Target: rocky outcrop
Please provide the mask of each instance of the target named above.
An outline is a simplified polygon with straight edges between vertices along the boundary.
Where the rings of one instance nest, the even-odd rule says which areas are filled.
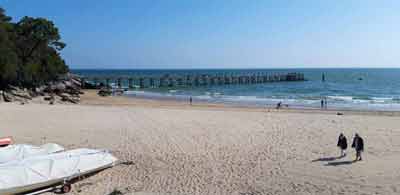
[[[80,99],[79,95],[64,93],[58,94],[58,96],[62,98],[60,99],[65,102],[76,103],[74,104],[79,103]]]
[[[28,90],[26,89],[21,89],[17,87],[11,86],[9,86],[10,90],[7,92],[12,96],[13,96],[17,99],[22,99],[31,100],[32,98],[32,97]]]
[[[48,101],[51,105],[58,101],[60,102],[71,103],[76,104],[80,102],[80,97],[83,93],[81,90],[81,81],[79,77],[75,75],[71,74],[66,74],[58,79],[58,80],[47,84],[42,86],[37,87],[31,90],[23,89],[13,86],[9,86],[6,90],[1,92],[1,98],[6,102],[16,102],[27,103],[35,97],[43,97],[43,100]]]
[[[10,93],[6,91],[3,91],[2,96],[3,96],[3,100],[6,102],[12,102],[16,100],[16,98]]]
[[[109,88],[103,88],[99,90],[98,93],[99,96],[103,96],[103,97],[107,96],[111,96],[112,94],[112,90]]]

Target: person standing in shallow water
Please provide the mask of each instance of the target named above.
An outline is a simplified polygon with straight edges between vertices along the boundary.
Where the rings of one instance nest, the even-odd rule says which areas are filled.
[[[342,157],[346,156],[346,150],[348,146],[347,144],[347,140],[345,136],[344,137],[343,133],[340,133],[338,140],[337,146],[340,148],[341,152],[340,157]]]
[[[327,108],[328,104],[327,106],[328,102],[326,97],[325,96],[324,103],[324,108],[327,109]]]
[[[352,148],[355,148],[356,152],[356,157],[355,161],[362,160],[361,154],[364,150],[364,143],[362,138],[356,133],[354,139],[353,138]]]

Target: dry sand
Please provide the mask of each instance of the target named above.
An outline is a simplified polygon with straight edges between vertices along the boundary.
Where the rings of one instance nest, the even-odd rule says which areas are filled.
[[[239,195],[282,194],[400,194],[400,123],[398,114],[364,113],[346,113],[341,117],[332,112],[302,111],[267,111],[263,109],[234,108],[217,105],[199,105],[191,106],[178,102],[130,99],[122,97],[99,98],[90,92],[82,98],[82,105],[55,105],[31,104],[23,105],[0,103],[0,137],[12,135],[18,143],[40,144],[47,142],[55,142],[70,148],[87,147],[108,149],[120,159],[133,161],[134,165],[114,167],[74,184],[72,194],[109,194],[114,188],[129,192],[172,194],[235,194]],[[329,161],[312,161],[321,158],[337,157],[339,153],[336,143],[339,132],[344,132],[350,142],[356,131],[364,138],[366,146],[363,161],[352,163],[355,153],[350,149],[347,157]]]

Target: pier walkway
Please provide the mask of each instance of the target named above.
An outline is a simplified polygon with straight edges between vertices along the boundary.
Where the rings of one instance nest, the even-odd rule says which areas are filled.
[[[130,89],[137,88],[164,88],[187,87],[194,87],[214,85],[244,85],[277,82],[284,82],[305,81],[304,74],[300,73],[291,73],[269,74],[261,73],[263,74],[243,75],[210,75],[206,74],[200,75],[186,75],[182,76],[168,75],[163,75],[158,77],[154,76],[150,77],[142,76],[122,77],[108,76],[104,76],[82,77],[83,88],[84,86],[89,85],[99,88],[103,86],[111,86],[115,88],[126,88]]]

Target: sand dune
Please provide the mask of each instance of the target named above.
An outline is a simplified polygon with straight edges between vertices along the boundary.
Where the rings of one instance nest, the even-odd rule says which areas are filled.
[[[0,136],[12,135],[18,143],[40,144],[44,142],[56,142],[69,148],[88,147],[109,149],[120,159],[134,161],[133,165],[116,167],[74,184],[74,191],[70,194],[109,194],[114,188],[128,193],[140,192],[144,194],[156,193],[165,194],[235,194],[239,195],[266,194],[398,194],[400,190],[400,140],[399,117],[374,115],[352,114],[338,116],[333,113],[271,112],[250,109],[202,108],[176,105],[172,107],[134,105],[104,106],[94,105],[42,105],[36,104],[18,105],[2,103],[0,107]],[[336,147],[336,138],[343,131],[350,141],[356,131],[365,139],[366,149],[363,162],[352,163],[354,151],[350,150],[347,157],[340,159],[333,159],[340,153]]]

